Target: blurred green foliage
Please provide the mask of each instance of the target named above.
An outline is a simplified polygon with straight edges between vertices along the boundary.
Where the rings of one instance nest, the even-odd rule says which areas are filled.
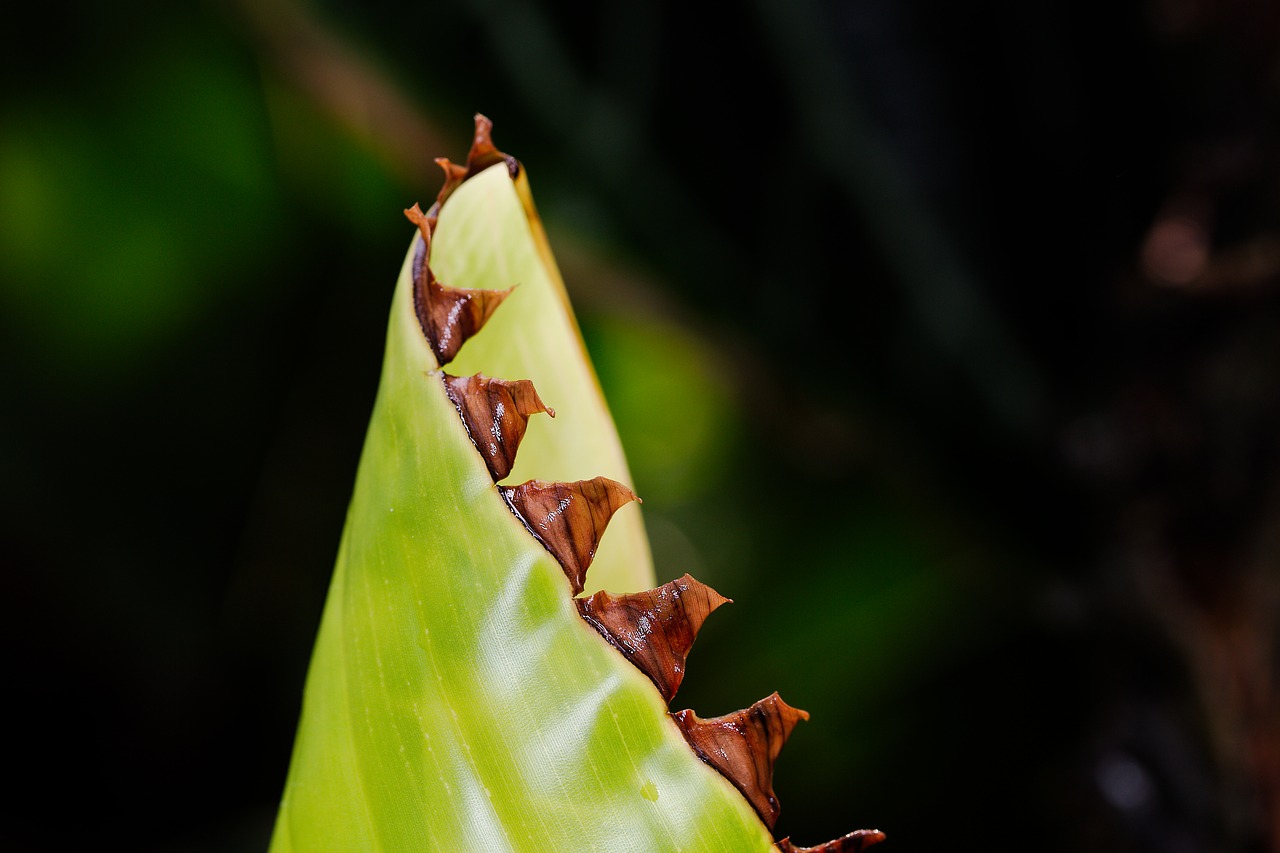
[[[179,38],[132,46],[140,54],[79,91],[63,92],[57,101],[29,100],[7,105],[0,149],[0,257],[5,315],[40,363],[57,365],[66,374],[113,380],[138,368],[172,342],[197,332],[208,313],[238,302],[244,311],[263,295],[253,279],[274,250],[285,211],[273,162],[272,142],[257,80],[241,51],[194,30]]]

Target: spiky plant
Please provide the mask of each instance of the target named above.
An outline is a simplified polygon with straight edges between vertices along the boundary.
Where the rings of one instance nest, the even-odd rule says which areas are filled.
[[[447,180],[432,208],[405,211],[417,228],[393,300],[381,381],[305,691],[302,717],[272,843],[272,851],[471,850],[765,851],[776,845],[770,831],[779,813],[770,778],[781,745],[805,714],[773,695],[742,711],[712,719],[667,710],[684,674],[686,656],[706,615],[728,600],[687,575],[657,588],[640,517],[619,443],[534,207],[523,167],[491,144],[489,121],[477,115],[474,140],[464,166],[440,160]],[[884,837],[866,829],[811,849],[776,842],[781,850],[858,851]],[[529,419],[545,412],[555,424]]]

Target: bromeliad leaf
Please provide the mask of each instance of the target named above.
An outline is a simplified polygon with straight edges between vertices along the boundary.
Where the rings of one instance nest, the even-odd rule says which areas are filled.
[[[522,166],[492,145],[488,121],[480,117],[466,166],[441,161],[447,180],[435,205],[405,211],[418,228],[394,293],[381,381],[307,683],[299,732],[272,843],[275,852],[323,850],[503,850],[764,851],[774,846],[768,829],[778,813],[770,776],[781,742],[804,714],[773,696],[735,715],[704,721],[687,711],[670,718],[665,705],[679,686],[692,639],[708,614],[727,600],[688,576],[650,591],[653,575],[643,529],[621,450],[534,208]],[[815,850],[856,850],[852,834]],[[558,414],[554,425],[530,415]],[[598,594],[574,602],[585,588]]]
[[[736,789],[689,751],[651,683],[577,615],[562,568],[505,505],[440,376],[440,364],[422,330],[414,303],[413,255],[428,242],[419,234],[402,270],[391,312],[383,373],[306,688],[301,722],[272,845],[276,852],[295,850],[767,850],[773,841]],[[517,287],[483,332],[462,348],[451,369],[465,375],[467,358],[483,361],[486,374],[532,381],[554,408],[558,435],[538,435],[533,422],[515,467],[560,478],[582,464],[621,482],[629,479],[616,438],[554,269],[537,246],[540,235],[504,162],[465,181],[441,208],[427,261],[455,286],[483,292]],[[620,514],[608,533],[621,547],[597,552],[593,580],[622,590],[652,586],[652,572],[636,507]]]

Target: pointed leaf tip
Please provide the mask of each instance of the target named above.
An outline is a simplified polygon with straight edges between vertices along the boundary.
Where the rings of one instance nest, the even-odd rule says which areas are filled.
[[[506,380],[489,378],[479,374],[466,377],[457,377],[446,374],[444,378],[446,392],[459,412],[473,443],[480,452],[495,482],[507,477],[513,465],[519,445],[525,434],[529,415],[540,412],[555,417],[555,412],[543,404],[530,380]]]
[[[731,600],[686,574],[681,578],[651,590],[615,596],[603,591],[575,602],[582,616],[652,680],[668,704],[677,692],[684,676],[686,658],[703,623],[711,612]]]
[[[532,481],[516,486],[500,489],[504,499],[525,525],[559,561],[576,595],[583,591],[586,574],[608,522],[614,513],[628,502],[640,500],[629,487],[605,477],[568,483]]]
[[[797,847],[790,843],[789,838],[785,838],[777,842],[776,847],[779,853],[859,853],[869,847],[885,840],[886,836],[882,831],[873,830],[859,830],[837,839],[812,847]]]
[[[741,791],[771,830],[781,809],[772,788],[773,767],[781,748],[798,722],[809,719],[808,712],[788,706],[776,692],[745,709],[720,717],[703,720],[688,709],[671,715],[696,754],[722,774]]]

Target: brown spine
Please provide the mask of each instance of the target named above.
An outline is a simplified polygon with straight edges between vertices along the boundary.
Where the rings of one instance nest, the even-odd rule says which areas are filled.
[[[652,680],[668,704],[677,692],[684,675],[686,658],[703,623],[710,613],[730,600],[685,573],[683,577],[652,590],[615,596],[603,591],[575,602],[582,616]]]
[[[777,842],[776,847],[779,853],[859,853],[872,845],[885,841],[886,835],[878,830],[858,830],[840,838],[812,847],[797,847],[790,843],[789,838],[785,838]]]
[[[505,163],[511,179],[518,177],[520,167],[519,161],[496,148],[492,140],[492,121],[478,112],[474,117],[474,129],[472,141],[465,165],[454,164],[446,158],[436,158],[435,162],[445,171],[445,182],[427,214],[433,225],[444,203],[463,182],[497,163]]]
[[[500,489],[503,497],[528,528],[559,561],[576,595],[583,591],[586,574],[610,518],[623,505],[639,498],[625,485],[604,477],[568,483],[535,481]]]
[[[495,482],[507,477],[513,465],[519,445],[525,434],[529,415],[540,412],[555,417],[555,412],[543,404],[530,380],[506,380],[489,378],[479,374],[467,377],[456,377],[445,374],[444,379],[446,392],[458,410],[473,442],[481,453]]]
[[[438,217],[439,211],[444,201],[470,176],[466,166],[453,163],[446,157],[435,158],[434,162],[441,167],[445,175],[445,181],[437,196],[437,200],[430,208],[427,215],[433,226]]]
[[[766,825],[772,830],[781,809],[772,788],[773,767],[781,748],[797,723],[810,717],[807,712],[788,706],[776,692],[750,707],[724,716],[706,720],[698,718],[690,709],[672,715],[687,740],[701,759],[716,769],[738,788],[757,811]]]
[[[405,212],[406,217],[418,227],[424,242],[421,263],[415,263],[414,308],[421,327],[440,365],[444,365],[451,361],[465,342],[480,330],[497,308],[510,294],[512,289],[500,291],[480,289],[462,289],[443,286],[437,282],[429,264],[433,219],[422,212],[416,204]]]

